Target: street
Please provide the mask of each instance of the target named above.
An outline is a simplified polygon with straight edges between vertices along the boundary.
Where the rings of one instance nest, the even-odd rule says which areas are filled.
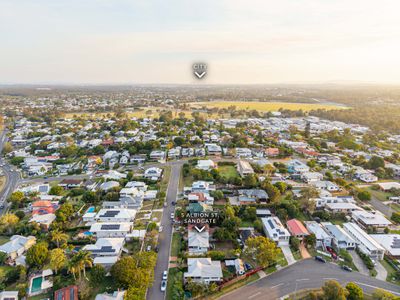
[[[5,177],[6,181],[5,187],[0,192],[0,215],[7,211],[8,204],[6,201],[7,199],[18,185],[20,176],[18,171],[14,170],[13,167],[8,164],[6,160],[0,157],[0,164],[4,166],[1,168]],[[2,130],[0,133],[0,155],[4,145],[7,140],[6,135],[6,131]]]
[[[327,280],[335,280],[343,285],[349,282],[354,282],[362,288],[364,292],[371,293],[377,288],[381,288],[387,290],[393,294],[400,295],[400,286],[396,285],[367,276],[361,274],[357,272],[348,272],[343,270],[337,265],[330,263],[322,263],[318,262],[313,259],[308,259],[296,263],[288,267],[274,273],[255,282],[240,288],[219,298],[220,299],[238,300],[249,299],[255,300],[266,299],[279,299],[284,296],[305,289],[321,288]]]
[[[171,213],[174,213],[175,208],[171,203],[172,201],[176,201],[178,189],[180,175],[182,164],[171,164],[172,167],[167,192],[166,198],[167,206],[163,212],[161,223],[164,229],[159,235],[158,244],[159,250],[158,254],[157,261],[154,273],[154,281],[152,287],[148,289],[147,299],[152,300],[163,300],[165,297],[165,292],[161,292],[160,288],[162,279],[162,275],[163,271],[168,270],[170,251],[172,232],[172,228]]]

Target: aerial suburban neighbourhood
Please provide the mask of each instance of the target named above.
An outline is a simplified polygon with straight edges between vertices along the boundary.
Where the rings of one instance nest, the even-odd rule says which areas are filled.
[[[400,0],[251,0],[89,0],[0,0],[0,300],[400,300]]]
[[[372,295],[377,288],[398,295],[400,291],[400,135],[371,128],[367,125],[324,118],[311,110],[307,112],[282,109],[257,113],[236,107],[233,100],[229,110],[213,109],[213,100],[200,106],[196,102],[162,101],[156,106],[143,108],[131,103],[125,104],[115,97],[114,113],[101,113],[102,101],[97,101],[89,112],[66,112],[74,97],[97,98],[85,90],[71,96],[66,90],[45,93],[49,102],[58,99],[59,110],[45,109],[37,111],[44,99],[33,92],[12,102],[5,92],[1,99],[11,104],[2,107],[0,229],[1,286],[7,299],[27,298],[32,299],[151,299],[251,299],[268,291],[272,298],[288,297],[297,291],[320,287],[329,279],[335,279],[331,285],[358,282],[358,288]],[[352,108],[343,105],[324,108],[340,114]],[[269,102],[247,102],[247,106],[263,104],[267,107]],[[187,113],[188,105],[194,110]]]

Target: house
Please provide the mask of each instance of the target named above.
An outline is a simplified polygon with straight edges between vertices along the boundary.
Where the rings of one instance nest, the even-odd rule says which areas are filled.
[[[44,215],[37,214],[33,215],[29,221],[30,223],[33,222],[39,224],[44,231],[48,231],[49,228],[51,224],[55,221],[56,217],[56,215],[52,213],[47,213],[49,214],[42,214]]]
[[[77,188],[81,186],[83,182],[82,180],[78,179],[64,179],[59,183],[59,187],[60,186],[67,189]]]
[[[5,290],[0,292],[0,300],[18,300],[18,291],[5,291]],[[72,300],[76,300],[78,299],[74,299]]]
[[[329,233],[332,238],[332,246],[336,247],[338,249],[355,249],[356,245],[356,243],[353,238],[338,225],[335,225],[329,222],[322,222],[321,224],[325,230],[325,231]]]
[[[266,149],[265,150],[265,155],[269,157],[272,157],[279,156],[280,152],[279,153],[279,148],[268,148]]]
[[[363,228],[366,230],[372,230],[378,232],[383,232],[385,228],[393,224],[387,219],[386,219],[384,215],[377,211],[370,212],[368,211],[362,210],[352,211],[352,219]]]
[[[37,214],[43,215],[44,214],[55,213],[55,212],[59,207],[58,201],[40,200],[38,201],[34,201],[31,205],[32,214],[34,215]]]
[[[220,282],[223,278],[222,269],[220,261],[212,261],[211,258],[187,258],[188,271],[184,273],[184,278],[186,282],[189,278],[194,282],[208,284],[212,282]]]
[[[115,181],[108,181],[103,183],[99,186],[99,187],[100,190],[104,191],[108,191],[114,188],[116,188],[120,186],[119,182]]]
[[[177,147],[175,148],[169,149],[168,152],[168,158],[171,159],[175,159],[180,157],[181,155],[181,147]]]
[[[119,208],[117,209],[107,209],[103,208],[98,212],[94,218],[96,221],[101,222],[109,222],[113,223],[126,222],[132,222],[135,218],[136,214],[136,210],[134,209]]]
[[[157,161],[161,160],[165,160],[166,156],[166,155],[165,151],[158,150],[154,150],[150,153],[149,158],[150,156],[150,160]]]
[[[207,151],[208,155],[220,155],[222,154],[222,150],[221,146],[220,146],[216,144],[205,144],[205,147]]]
[[[392,189],[400,189],[400,183],[396,182],[381,182],[383,183],[378,183],[379,188],[383,191],[390,191]]]
[[[322,189],[331,192],[337,192],[341,190],[341,188],[336,184],[330,181],[323,181],[317,180],[310,183],[314,186],[314,187],[318,189]]]
[[[268,194],[263,190],[259,189],[240,189],[242,190],[238,190],[239,197],[238,198],[239,203],[243,205],[246,204],[255,204],[258,202],[263,201],[261,202],[266,202],[269,198]]]
[[[305,164],[298,160],[291,160],[287,165],[288,171],[289,173],[296,174],[300,173],[309,172],[310,168]]]
[[[244,177],[248,175],[254,174],[254,171],[249,162],[240,160],[239,161],[237,164],[237,170],[241,177]]]
[[[134,155],[130,157],[130,162],[136,164],[141,164],[145,163],[146,159],[147,159],[146,155]]]
[[[188,229],[188,246],[189,254],[203,254],[207,252],[210,246],[209,241],[209,231],[205,228],[204,230],[200,232],[193,227]]]
[[[383,247],[371,237],[355,223],[349,223],[343,223],[343,229],[355,240],[357,244],[357,248],[363,253],[369,256],[373,260],[382,260],[384,256],[385,251]]]
[[[190,189],[191,192],[197,192],[210,193],[210,192],[215,190],[215,185],[214,187],[213,182],[205,181],[195,181],[192,183],[192,187]]]
[[[300,176],[301,180],[308,184],[315,182],[320,181],[323,179],[323,174],[322,174],[318,172],[302,172]]]
[[[290,234],[288,231],[282,224],[278,217],[268,217],[266,218],[261,218],[263,225],[264,232],[266,236],[274,241],[278,244],[278,246],[284,245],[288,245],[289,244]]]
[[[54,293],[54,299],[57,300],[78,300],[78,286],[74,285],[72,285],[56,290]]]
[[[367,183],[372,183],[378,181],[378,177],[370,173],[362,173],[364,174],[360,174],[358,177],[359,180],[364,182]]]
[[[160,179],[162,175],[163,169],[155,167],[151,167],[151,168],[146,169],[143,176],[144,176],[144,178],[153,180],[155,181]]]
[[[125,240],[124,238],[98,238],[95,244],[90,244],[83,247],[83,250],[89,251],[90,252],[92,257],[95,258],[99,256],[115,256],[119,257],[122,251],[122,248],[124,244]]]
[[[289,231],[291,235],[296,237],[297,238],[301,239],[310,234],[306,228],[299,220],[295,219],[290,219],[292,220],[288,220],[286,224]]]
[[[371,237],[382,246],[385,250],[386,254],[399,260],[400,256],[400,235],[398,234],[371,234],[370,237]]]
[[[356,202],[352,196],[338,196],[334,197],[331,196],[327,197],[322,197],[313,199],[315,203],[317,209],[324,208],[327,204],[336,203],[349,203],[356,204]]]
[[[272,215],[271,211],[268,209],[256,209],[256,213],[257,217],[271,217]]]
[[[120,290],[113,292],[113,294],[104,293],[102,294],[97,294],[95,298],[95,300],[124,300],[125,291],[118,291]],[[57,300],[56,298],[55,300]]]
[[[127,234],[131,232],[133,224],[134,223],[127,222],[123,222],[125,223],[98,223],[92,224],[90,229],[89,231],[93,233],[97,238],[116,238],[120,237],[124,238]]]
[[[195,202],[200,202],[204,203],[208,205],[213,205],[214,203],[214,197],[210,196],[210,194],[203,192],[193,192],[188,194],[188,200],[190,203]]]
[[[331,247],[332,241],[332,237],[325,231],[321,225],[315,221],[304,221],[305,225],[307,229],[310,233],[314,234],[316,238],[316,247],[325,249],[326,245],[327,246]]]
[[[8,242],[0,246],[0,252],[6,253],[8,258],[12,260],[14,260],[21,256],[32,246],[36,243],[36,239],[34,236],[30,236],[26,237],[19,235],[13,235]]]
[[[196,168],[202,170],[208,171],[217,167],[217,164],[211,160],[209,159],[207,160],[198,160],[197,163]]]
[[[243,158],[241,157],[247,158],[251,158],[252,156],[252,151],[250,149],[246,148],[236,148],[235,151],[236,155],[234,155],[238,158]]]

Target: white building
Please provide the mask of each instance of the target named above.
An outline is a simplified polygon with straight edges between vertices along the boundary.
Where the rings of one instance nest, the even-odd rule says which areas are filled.
[[[352,219],[358,224],[365,229],[369,229],[374,230],[378,232],[383,232],[385,228],[393,224],[384,216],[384,215],[377,211],[371,212],[363,210],[352,211]]]
[[[207,252],[210,246],[209,241],[209,234],[208,230],[204,229],[201,233],[195,229],[190,229],[188,232],[188,244],[189,254],[203,254]]]
[[[305,221],[304,223],[306,227],[309,232],[315,235],[316,239],[316,247],[319,248],[324,248],[327,246],[331,247],[332,245],[332,237],[325,231],[321,225],[315,221]]]
[[[289,244],[290,234],[288,231],[282,224],[278,217],[269,217],[265,218],[261,218],[263,225],[264,232],[268,238],[272,239],[274,241],[278,244],[278,246],[284,245],[288,245]]]
[[[217,166],[215,162],[209,159],[207,160],[198,160],[197,163],[196,168],[202,170],[208,171],[216,167]]]
[[[396,258],[400,258],[400,235],[398,234],[371,234],[370,236],[384,248],[387,254],[391,256]]]
[[[254,171],[249,162],[240,160],[239,161],[237,164],[237,170],[241,177],[244,177],[248,175],[254,174]]]
[[[222,269],[220,261],[212,261],[211,258],[188,258],[187,261],[188,268],[188,272],[184,272],[184,279],[186,280],[190,279],[195,282],[203,283],[208,284],[212,282],[220,282],[223,278]]]
[[[128,222],[130,223],[96,223],[92,225],[91,224],[90,232],[91,232],[98,238],[108,238],[117,237],[124,238],[127,234],[131,232],[132,227],[133,223]]]
[[[374,260],[382,260],[384,256],[385,251],[383,247],[371,237],[355,223],[343,223],[343,229],[355,240],[357,244],[357,248],[363,253],[367,255]]]

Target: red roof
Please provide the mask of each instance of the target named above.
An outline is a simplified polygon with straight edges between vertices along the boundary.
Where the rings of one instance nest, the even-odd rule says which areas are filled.
[[[55,291],[54,295],[54,299],[57,300],[78,300],[78,287],[75,285],[71,285]]]
[[[295,219],[292,219],[287,221],[287,227],[291,234],[295,236],[302,235],[308,235],[309,233],[307,229],[305,227],[299,220]]]
[[[38,200],[40,201],[36,201],[32,203],[32,207],[36,208],[37,207],[52,207],[52,203],[51,201],[43,200]]]

